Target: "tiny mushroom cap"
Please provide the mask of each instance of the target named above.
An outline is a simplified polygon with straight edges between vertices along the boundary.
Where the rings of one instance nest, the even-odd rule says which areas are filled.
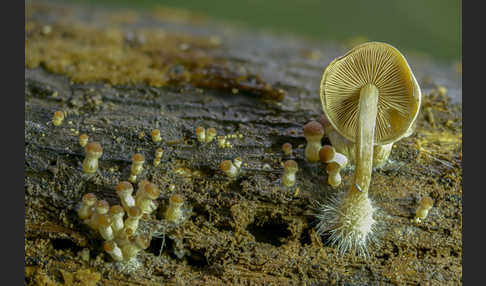
[[[434,202],[433,199],[428,196],[426,196],[421,199],[420,203],[425,209],[429,209],[432,208]]]
[[[135,244],[142,249],[144,249],[148,248],[150,244],[150,240],[151,240],[149,235],[145,234],[141,234],[141,235],[136,236],[134,240]]]
[[[178,194],[173,194],[170,198],[169,200],[171,204],[173,204],[180,205],[184,203],[184,197],[182,195]]]
[[[159,148],[156,149],[155,153],[156,157],[161,157],[163,153],[163,149],[159,147]]]
[[[339,171],[341,168],[341,167],[338,163],[334,162],[329,163],[326,167],[326,170],[328,174],[334,173]]]
[[[110,216],[107,214],[102,214],[97,217],[97,225],[101,227],[108,227],[110,226],[112,222]]]
[[[86,145],[85,150],[86,154],[90,154],[97,155],[101,156],[102,152],[102,148],[100,144],[97,142],[91,142]]]
[[[104,213],[108,212],[110,207],[108,202],[105,200],[98,200],[97,202],[96,200],[95,206],[96,210],[100,213]]]
[[[160,191],[156,184],[150,183],[148,183],[144,185],[144,190],[147,197],[153,200],[158,198],[160,194]]]
[[[325,145],[320,149],[319,154],[321,162],[326,163],[327,163],[333,159],[336,153],[335,148],[329,145]]]
[[[136,206],[133,206],[128,209],[127,213],[129,217],[140,217],[142,214],[142,212],[140,208]]]
[[[63,120],[65,116],[63,111],[56,111],[54,114],[54,118],[62,120],[62,118]]]
[[[108,240],[110,241],[105,241],[104,245],[103,246],[103,247],[106,252],[110,252],[114,250],[116,246],[116,243],[112,240]]]
[[[291,143],[287,143],[289,142],[285,143],[282,146],[282,150],[285,154],[289,155],[292,150],[292,146]]]
[[[80,140],[87,140],[89,138],[87,134],[84,133],[80,135]]]
[[[324,129],[322,125],[319,122],[315,121],[309,121],[303,128],[304,132],[304,136],[307,138],[313,138],[313,137],[321,139],[324,135]]]
[[[377,42],[369,42],[355,47],[345,55],[336,59],[329,64],[324,73],[321,83],[321,101],[325,115],[336,131],[349,140],[355,143],[358,127],[358,114],[360,98],[360,91],[365,85],[372,84],[377,88],[379,96],[376,119],[375,138],[375,144],[385,144],[394,142],[401,138],[412,125],[417,117],[421,101],[421,90],[404,56],[395,48],[389,44]]]
[[[216,136],[217,132],[215,128],[208,128],[206,132],[208,136],[212,137]]]
[[[287,160],[284,164],[284,168],[285,172],[297,172],[298,170],[298,165],[296,161],[292,160]]]
[[[118,193],[122,193],[129,192],[131,194],[133,191],[133,187],[131,183],[126,181],[121,181],[116,187],[117,194]]]
[[[113,216],[123,216],[124,214],[125,213],[123,208],[119,205],[115,205],[110,208],[110,214]]]
[[[83,195],[82,199],[83,203],[88,204],[86,205],[91,205],[95,203],[97,199],[95,194],[91,193],[85,193],[87,194]]]
[[[233,164],[230,160],[225,160],[221,162],[221,167],[222,171],[227,172],[225,171],[229,171],[232,168]]]
[[[151,133],[153,137],[161,136],[160,135],[160,130],[158,129],[153,129]]]
[[[137,153],[133,155],[132,159],[133,163],[143,163],[145,159],[143,155],[139,153]]]

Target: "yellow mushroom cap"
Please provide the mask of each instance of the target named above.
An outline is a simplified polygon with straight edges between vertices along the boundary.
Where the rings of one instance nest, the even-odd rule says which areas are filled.
[[[133,217],[140,217],[142,214],[142,212],[139,207],[135,206],[131,207],[127,210],[128,216]]]
[[[106,252],[110,252],[114,250],[116,246],[116,243],[114,241],[110,240],[111,241],[105,241],[104,246],[103,244],[104,249]]]
[[[318,122],[316,121],[309,121],[303,128],[305,138],[310,137],[318,136],[322,138],[324,135],[324,129],[322,125]]]
[[[90,205],[94,204],[95,203],[97,199],[95,194],[91,193],[85,193],[87,194],[83,195],[82,199],[83,203]]]
[[[323,110],[328,119],[337,132],[354,143],[358,127],[358,107],[361,88],[370,84],[376,86],[378,90],[378,108],[375,131],[375,144],[386,144],[394,142],[404,136],[417,117],[421,100],[421,90],[404,56],[395,48],[389,44],[377,42],[369,42],[356,47],[343,56],[334,60],[327,66],[321,81],[320,93]]]
[[[116,190],[118,192],[116,193],[133,192],[133,187],[131,183],[126,181],[122,181],[116,186]]]
[[[87,144],[85,148],[85,153],[88,154],[100,154],[102,153],[102,149],[101,145],[97,142],[91,142]]]
[[[116,216],[123,216],[124,214],[125,213],[123,208],[119,205],[115,205],[110,208],[110,214]]]
[[[215,128],[208,128],[206,134],[207,132],[207,135],[211,137],[216,136],[217,132]]]
[[[140,234],[142,235],[138,235],[135,239],[135,242],[140,248],[145,249],[149,247],[150,243],[150,236],[146,234]]]
[[[284,170],[287,172],[294,172],[298,171],[298,165],[296,161],[292,160],[287,160],[284,164]]]
[[[158,198],[160,194],[160,191],[156,184],[150,183],[148,183],[144,185],[144,189],[145,193],[149,198],[153,200]]]
[[[334,162],[329,163],[326,167],[327,174],[328,173],[333,173],[339,171],[340,169],[341,168],[339,164]]]
[[[97,225],[101,227],[107,227],[111,225],[111,219],[109,215],[107,214],[102,214],[97,217]]]
[[[424,208],[428,209],[432,208],[434,202],[433,199],[428,196],[426,196],[421,199],[420,203]]]
[[[291,144],[287,142],[288,143],[284,143],[282,146],[282,151],[285,153],[290,153],[291,149],[292,151],[292,146]]]
[[[153,137],[158,136],[160,136],[160,130],[159,129],[155,129],[151,131],[153,132],[151,133]]]
[[[132,160],[135,163],[143,163],[145,159],[143,155],[139,153],[137,153],[133,155]]]
[[[110,207],[108,202],[105,200],[98,200],[95,204],[95,208],[99,210],[106,211],[108,211]]]
[[[195,131],[196,135],[198,135],[204,132],[205,132],[205,128],[201,126],[200,126],[196,128]]]
[[[319,155],[321,162],[326,163],[327,163],[333,159],[336,153],[335,148],[329,145],[325,145],[320,149],[319,154]]]
[[[88,135],[84,133],[80,135],[80,139],[83,140],[87,140],[88,139]]]
[[[63,111],[56,111],[54,114],[54,118],[62,120],[62,118],[63,120],[65,116]]]
[[[225,172],[230,170],[233,165],[231,161],[229,160],[224,160],[223,162],[222,160],[221,166],[220,166],[222,170],[223,171]]]
[[[176,194],[174,194],[170,197],[169,202],[172,204],[182,204],[184,201],[184,197],[182,195]]]

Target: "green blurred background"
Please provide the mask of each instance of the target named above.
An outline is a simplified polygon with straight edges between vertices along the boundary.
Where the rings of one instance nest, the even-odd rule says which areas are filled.
[[[370,40],[384,41],[410,52],[422,53],[444,62],[454,62],[462,59],[461,26],[461,0],[337,0],[333,1],[303,0],[248,0],[240,1],[218,0],[105,0],[72,0],[70,1],[106,6],[114,6],[138,9],[147,9],[160,5],[169,7],[186,9],[204,14],[214,19],[230,22],[244,27],[268,29],[278,33],[283,33],[301,36],[318,41],[328,41],[347,42],[356,37],[364,37]]]

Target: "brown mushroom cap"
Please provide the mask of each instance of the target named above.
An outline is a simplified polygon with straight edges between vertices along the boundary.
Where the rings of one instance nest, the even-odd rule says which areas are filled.
[[[321,162],[326,163],[334,159],[336,153],[335,148],[329,145],[325,145],[320,149],[319,154]]]
[[[297,172],[298,170],[298,165],[296,161],[292,160],[287,160],[284,164],[284,170],[287,172]]]
[[[91,193],[85,193],[87,194],[83,195],[82,199],[83,203],[86,203],[84,204],[90,205],[94,204],[97,200],[97,198],[95,194]]]
[[[310,137],[318,136],[322,138],[324,134],[324,129],[322,125],[319,122],[315,121],[309,121],[303,128],[305,138]]]
[[[433,208],[432,207],[434,202],[433,199],[428,196],[426,196],[421,199],[420,204],[427,209]]]
[[[102,153],[102,149],[101,145],[97,142],[91,142],[87,144],[85,148],[85,151],[88,155],[89,153],[96,154],[100,154]]]
[[[184,197],[181,195],[177,194],[173,194],[170,198],[169,200],[171,204],[180,204],[184,203]]]
[[[125,213],[123,208],[119,205],[115,205],[110,208],[110,214],[114,216],[123,216],[124,214]]]
[[[160,136],[160,130],[159,129],[156,129],[152,130],[151,134],[153,137],[158,136]]]
[[[110,207],[108,202],[105,200],[99,200],[95,202],[95,207],[98,211],[99,212],[108,212]]]
[[[60,120],[64,119],[65,116],[63,111],[56,111],[54,114],[54,118],[58,119],[62,119]]]
[[[133,187],[131,183],[126,181],[121,181],[116,187],[116,189],[117,193],[128,192],[130,192],[130,195],[133,191]]]
[[[150,183],[148,183],[144,185],[144,189],[145,193],[148,197],[149,198],[153,200],[158,198],[160,194],[160,191],[156,184]]]
[[[135,163],[143,163],[145,159],[143,155],[139,153],[137,153],[133,155],[132,160]]]
[[[229,160],[226,160],[222,161],[220,166],[222,171],[224,171],[225,172],[230,170],[233,165],[233,163]]]
[[[132,206],[134,207],[130,207],[127,211],[128,216],[133,217],[140,217],[142,214],[142,212],[140,208],[136,206]]]
[[[375,131],[375,144],[385,144],[394,142],[402,137],[413,123],[418,115],[421,99],[421,91],[415,78],[404,56],[395,48],[388,44],[377,42],[370,42],[357,46],[343,56],[332,61],[327,67],[322,77],[320,93],[323,110],[333,127],[343,136],[354,143],[358,127],[358,109],[361,87],[371,84],[378,88],[378,108]]]
[[[102,214],[97,217],[97,225],[101,227],[107,227],[111,225],[111,219],[109,215],[107,214]]]
[[[104,245],[104,249],[106,252],[110,252],[114,250],[116,246],[116,243],[114,241],[110,240],[111,241],[105,241]]]

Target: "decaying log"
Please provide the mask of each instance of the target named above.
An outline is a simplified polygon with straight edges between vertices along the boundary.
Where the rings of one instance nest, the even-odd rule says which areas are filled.
[[[25,131],[26,283],[34,285],[41,280],[56,283],[80,281],[109,285],[159,285],[163,283],[178,285],[256,284],[261,285],[323,285],[339,283],[343,285],[415,285],[430,281],[431,285],[456,285],[462,282],[462,155],[461,74],[451,66],[437,64],[429,59],[411,55],[408,59],[424,91],[424,103],[415,134],[398,142],[387,165],[373,173],[370,195],[379,210],[377,214],[379,243],[370,246],[370,257],[364,258],[349,253],[341,257],[325,238],[315,233],[314,206],[333,195],[347,190],[353,174],[352,170],[343,171],[343,184],[335,190],[328,186],[324,164],[305,162],[302,126],[310,120],[318,120],[322,113],[319,92],[320,77],[327,63],[345,52],[345,47],[312,43],[299,39],[228,28],[185,12],[162,9],[143,13],[30,1],[26,5]],[[145,170],[141,176],[161,186],[160,211],[144,224],[156,232],[149,249],[137,255],[138,266],[117,267],[102,249],[100,236],[81,222],[74,210],[82,195],[90,191],[114,204],[119,203],[113,186],[129,177],[132,154],[145,154]],[[171,184],[192,208],[192,215],[185,224],[174,228],[163,221],[162,212],[172,191]],[[81,173],[84,150],[78,143],[82,132],[102,145],[103,153],[97,174],[91,176]],[[194,130],[199,126],[216,128],[218,135],[235,134],[230,148],[220,148],[216,141],[204,144],[197,141]],[[296,188],[285,188],[281,183],[282,163],[290,158],[299,163]],[[436,202],[428,217],[422,224],[410,223],[420,198],[429,194]],[[240,156],[244,163],[240,175],[233,180],[220,171],[220,162]],[[53,126],[50,121],[58,109],[68,114],[61,126]],[[155,150],[158,146],[164,150],[160,166],[152,166]],[[162,132],[162,142],[153,144],[149,133],[157,127]],[[284,156],[280,146],[288,141],[295,147],[292,156]]]

